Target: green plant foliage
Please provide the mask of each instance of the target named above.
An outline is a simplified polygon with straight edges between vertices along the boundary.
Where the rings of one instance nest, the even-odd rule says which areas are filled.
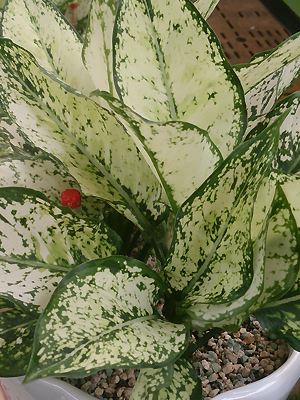
[[[130,400],[198,400],[202,398],[201,384],[190,362],[190,331],[204,331],[241,324],[253,312],[270,336],[285,338],[293,348],[300,350],[300,205],[300,120],[299,93],[277,101],[300,71],[299,34],[294,35],[275,49],[255,55],[249,63],[232,67],[226,60],[218,40],[206,21],[218,0],[128,0],[56,1],[56,6],[47,0],[8,0],[4,8],[0,46],[0,376],[18,376],[26,373],[26,382],[48,376],[84,377],[102,368],[128,367],[142,369]],[[61,194],[70,187],[81,193],[81,206],[72,210],[61,206]],[[149,254],[156,256],[157,267],[155,272],[145,262]],[[86,35],[81,38],[73,27]]]

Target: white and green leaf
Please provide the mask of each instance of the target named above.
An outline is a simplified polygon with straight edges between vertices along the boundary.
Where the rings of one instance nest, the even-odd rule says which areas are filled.
[[[53,160],[48,157],[35,157],[23,155],[18,155],[12,154],[0,160],[0,186],[5,187],[22,187],[36,190],[44,194],[52,201],[60,203],[60,196],[63,191],[69,188],[79,188],[79,186],[75,180],[64,170],[59,162]]]
[[[300,168],[300,93],[297,92],[278,103],[272,111],[266,115],[263,121],[257,125],[257,127],[250,133],[251,137],[257,134],[272,123],[281,115],[285,112],[289,111],[281,127],[280,134],[280,141],[277,159],[273,167],[285,173],[292,173],[297,172]]]
[[[257,138],[240,145],[192,196],[182,207],[178,214],[175,229],[174,237],[169,258],[165,270],[172,288],[177,292],[183,291],[187,296],[186,303],[202,302],[206,303],[210,302],[217,303],[231,300],[241,295],[251,283],[252,269],[252,256],[251,233],[252,214],[256,196],[263,181],[270,172],[271,163],[277,150],[279,131],[283,117]]]
[[[293,349],[300,352],[300,295],[298,291],[298,295],[292,297],[288,297],[273,303],[266,307],[255,312],[255,316],[270,339],[276,339],[281,338],[288,342]]]
[[[80,218],[75,215],[63,211],[48,201],[46,197],[39,193],[32,190],[20,188],[6,188],[0,188],[0,293],[8,295],[27,304],[31,304],[34,309],[42,309],[47,303],[53,291],[61,279],[73,266],[88,260],[108,256],[117,252],[118,237],[102,223],[96,224]]]
[[[142,118],[116,99],[103,95],[98,95],[97,100],[107,107],[111,107],[116,113],[123,125],[128,127],[128,131],[132,136],[137,146],[162,184],[164,188],[169,201],[175,211],[205,181],[222,161],[222,156],[205,131],[189,123],[181,122],[153,123]]]
[[[219,1],[220,0],[191,0],[191,1],[198,10],[202,16],[203,18],[207,19],[211,14],[214,10],[217,5],[218,5]]]
[[[114,95],[115,93],[113,73],[113,65],[112,42],[113,31],[116,12],[116,0],[93,0],[89,17],[89,22],[86,33],[83,51],[83,59],[86,67],[96,88],[110,93]]]
[[[101,107],[90,99],[67,90],[64,86],[43,72],[29,53],[6,39],[1,39],[0,44],[0,71],[1,81],[0,98],[7,110],[14,118],[26,136],[35,146],[52,155],[64,164],[71,176],[75,178],[85,195],[99,197],[109,202],[119,211],[138,224],[144,229],[150,230],[148,221],[155,220],[164,212],[165,208],[161,201],[162,188],[159,182],[138,150],[135,144],[123,125],[117,120],[113,113]]]
[[[292,36],[272,51],[257,59],[258,62],[252,62],[246,67],[235,69],[244,89],[245,93],[248,112],[248,133],[263,119],[263,116],[269,113],[278,99],[291,84],[296,77],[300,74],[300,35],[299,33]]]
[[[257,301],[256,307],[261,307],[266,304],[276,300],[282,297],[294,286],[299,270],[300,257],[299,252],[300,244],[297,225],[292,211],[284,192],[280,186],[277,186],[277,194],[273,206],[272,214],[269,223],[269,227],[267,236],[266,257],[264,272],[264,278],[263,287],[261,295]]]
[[[148,368],[142,369],[139,373],[139,375],[134,387],[131,395],[130,400],[138,400],[142,399],[149,400],[159,400],[158,393],[161,389],[170,385],[172,381],[174,374],[174,364],[172,363],[162,368]]]
[[[123,101],[136,112],[149,120],[163,122],[178,120],[189,122],[206,130],[223,155],[227,156],[237,144],[243,134],[245,122],[243,93],[239,81],[224,56],[217,38],[192,4],[185,0],[132,0],[126,0],[121,3],[116,20],[114,40],[114,57],[115,81],[118,92]]]
[[[26,381],[49,375],[77,376],[86,375],[103,368],[122,366],[141,368],[162,367],[177,359],[185,349],[188,338],[186,326],[179,324],[175,324],[162,319],[157,312],[156,305],[166,289],[159,275],[139,261],[120,256],[116,256],[83,264],[69,273],[57,288],[39,321],[36,331],[33,353],[27,374]]]
[[[158,369],[149,369],[141,370],[137,381],[132,393],[131,400],[179,400],[198,400],[202,398],[202,388],[200,378],[198,377],[194,368],[186,359],[179,359],[173,366],[172,364],[173,369],[171,377],[168,374],[164,382],[163,381],[166,368]]]
[[[0,128],[1,136],[7,145],[11,148],[12,153],[14,148],[15,148],[28,153],[33,154],[36,152],[34,148],[26,140],[20,129],[13,121],[9,116],[3,115],[0,119]]]
[[[24,374],[30,359],[35,327],[39,315],[24,305],[8,297],[0,295],[0,377],[16,377]]]
[[[300,201],[299,203],[300,195],[300,176],[298,175],[281,175],[281,186],[289,203],[291,208],[298,227],[300,227]]]
[[[79,38],[73,29],[53,5],[50,1],[42,0],[8,0],[4,10],[2,22],[2,35],[30,52],[41,66],[71,86],[86,94],[92,92],[95,88],[87,70],[84,65],[81,56],[83,46]]]

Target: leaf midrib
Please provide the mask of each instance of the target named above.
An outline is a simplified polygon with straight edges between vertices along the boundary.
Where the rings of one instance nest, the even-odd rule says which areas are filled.
[[[0,256],[0,262],[6,262],[10,264],[17,264],[27,266],[38,269],[46,269],[51,271],[64,272],[69,272],[71,268],[61,266],[59,265],[48,264],[40,261],[32,260],[27,259],[27,260],[16,257]]]
[[[177,120],[178,118],[175,101],[172,92],[168,74],[165,68],[165,64],[166,65],[163,51],[159,42],[159,37],[154,25],[149,5],[148,0],[143,0],[146,8],[147,15],[150,21],[150,25],[155,46],[156,53],[159,64],[159,69],[161,73],[162,83],[165,88],[168,101],[168,105],[170,116],[172,120]]]
[[[0,331],[0,335],[4,335],[5,334],[13,331],[16,330],[20,329],[24,327],[30,327],[30,326],[35,324],[38,320],[38,318],[37,318],[30,320],[21,324],[16,325],[10,328]]]

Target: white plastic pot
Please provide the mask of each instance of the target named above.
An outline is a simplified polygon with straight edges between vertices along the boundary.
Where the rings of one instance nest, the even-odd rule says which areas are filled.
[[[268,377],[240,388],[229,391],[215,397],[214,400],[286,400],[293,387],[300,376],[300,353],[293,351],[286,363]],[[70,385],[62,381],[55,379],[43,379],[24,385],[21,378],[0,378],[0,400],[88,400],[95,399]]]

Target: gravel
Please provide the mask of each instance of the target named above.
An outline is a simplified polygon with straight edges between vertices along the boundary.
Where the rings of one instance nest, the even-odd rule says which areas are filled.
[[[281,340],[270,340],[264,335],[258,322],[254,320],[233,333],[224,332],[209,339],[207,345],[196,350],[192,357],[193,364],[198,374],[202,380],[204,400],[209,400],[222,392],[236,388],[258,380],[270,374],[285,362],[289,353],[289,349],[285,342]],[[138,371],[133,369],[118,369],[114,370],[104,370],[91,377],[80,379],[67,379],[68,382],[100,400],[129,400],[130,396],[138,375]]]
[[[264,334],[258,322],[254,320],[237,331],[233,333],[223,332],[218,336],[209,339],[207,346],[199,348],[193,355],[193,364],[202,380],[203,388],[204,400],[209,400],[221,393],[232,389],[240,387],[263,378],[270,374],[285,362],[289,353],[289,349],[285,342],[281,340],[270,340]]]

